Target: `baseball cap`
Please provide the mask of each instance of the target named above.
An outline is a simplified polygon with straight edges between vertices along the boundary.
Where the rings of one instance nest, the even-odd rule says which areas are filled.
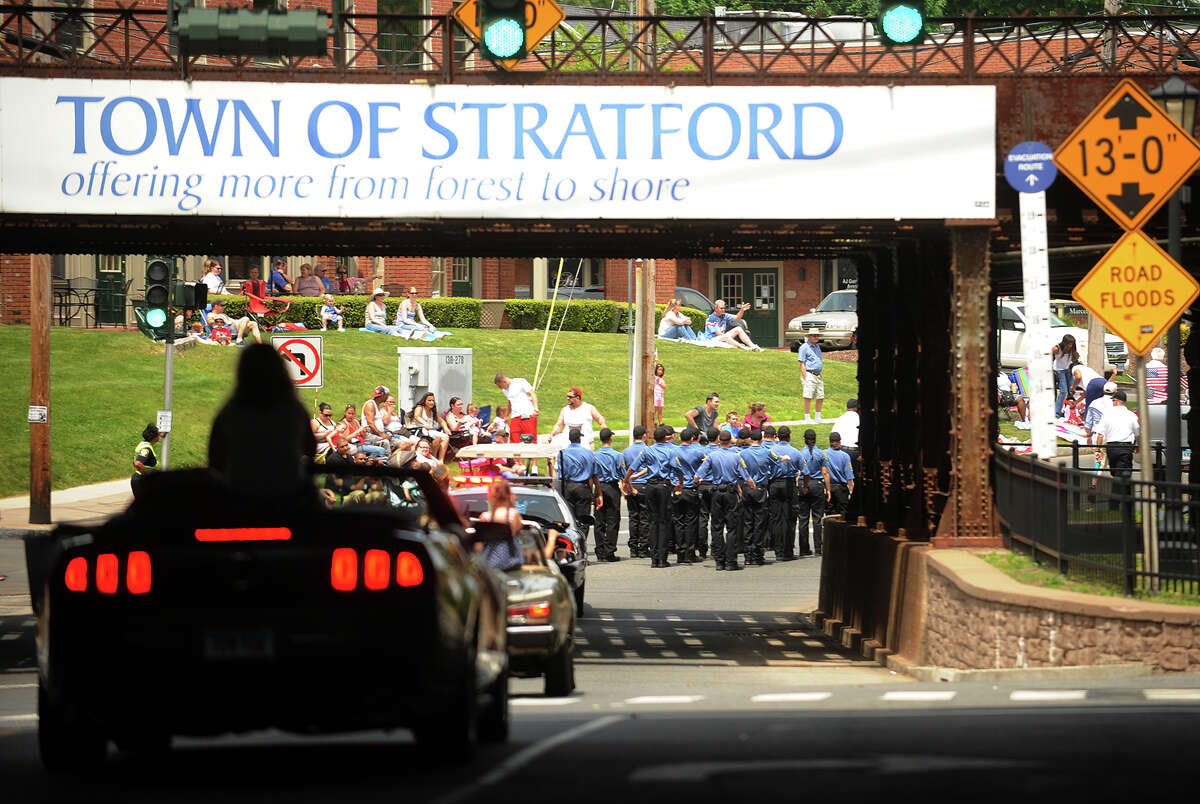
[[[1115,393],[1118,389],[1117,384],[1111,381],[1104,383],[1103,390],[1103,394],[1111,395]]]
[[[383,385],[380,385],[375,387],[373,394],[375,396],[387,395],[391,392],[388,387]]]

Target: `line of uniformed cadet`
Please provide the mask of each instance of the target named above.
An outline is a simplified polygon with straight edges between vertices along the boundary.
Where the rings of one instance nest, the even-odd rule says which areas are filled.
[[[560,460],[563,492],[576,517],[595,511],[595,553],[599,561],[615,561],[620,520],[620,501],[624,498],[628,513],[630,558],[649,557],[654,568],[669,567],[668,554],[674,554],[678,564],[700,563],[711,553],[719,571],[740,570],[738,555],[744,553],[746,566],[764,566],[768,549],[779,562],[822,552],[821,517],[844,512],[854,487],[851,457],[840,449],[840,438],[832,432],[829,450],[815,447],[815,431],[805,430],[803,448],[792,447],[789,427],[741,430],[735,438],[729,431],[683,429],[677,444],[671,427],[659,426],[649,438],[645,427],[634,427],[634,443],[622,452],[612,448],[612,430],[600,431],[601,448],[593,453],[573,439]]]

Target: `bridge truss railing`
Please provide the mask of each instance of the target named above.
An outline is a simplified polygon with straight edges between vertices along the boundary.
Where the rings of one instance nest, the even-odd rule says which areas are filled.
[[[1161,74],[1200,67],[1200,16],[966,17],[932,19],[934,29],[919,46],[882,48],[870,22],[763,14],[732,17],[659,17],[600,12],[570,15],[517,69],[512,81],[531,80],[533,71],[563,82],[610,80],[618,75],[624,82],[699,84],[758,82],[885,82],[898,79],[961,82],[1009,77],[1065,77],[1081,74]],[[328,57],[273,59],[182,56],[166,26],[166,10],[124,6],[0,4],[0,74],[63,74],[84,77],[216,77],[249,80],[405,81],[464,82],[506,80],[479,52],[451,15],[423,16],[343,12],[333,16]]]
[[[1147,482],[1115,472],[1079,470],[1031,456],[1020,456],[999,446],[993,453],[993,480],[995,499],[1005,537],[1013,549],[1029,553],[1040,563],[1070,577],[1079,578],[1134,595],[1156,590],[1168,593],[1200,594],[1200,486],[1159,481]],[[1150,523],[1151,543],[1156,543],[1158,572],[1150,572],[1143,522]]]

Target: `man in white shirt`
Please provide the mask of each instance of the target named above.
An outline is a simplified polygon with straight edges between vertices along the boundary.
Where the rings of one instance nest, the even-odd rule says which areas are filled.
[[[1133,453],[1138,441],[1139,425],[1137,416],[1126,407],[1126,393],[1118,389],[1112,396],[1112,405],[1100,420],[1093,434],[1097,448],[1094,456],[1098,459],[1103,457],[1101,446],[1107,444],[1109,465],[1115,478],[1127,478],[1131,476]]]
[[[494,382],[502,391],[510,403],[510,417],[509,426],[510,440],[515,443],[520,443],[522,435],[530,435],[533,443],[537,443],[537,416],[539,412],[539,402],[531,384],[525,378],[516,378],[510,379],[501,373],[495,376]]]
[[[1097,428],[1105,413],[1112,408],[1112,402],[1113,396],[1118,389],[1116,383],[1109,381],[1103,386],[1103,396],[1095,400],[1087,406],[1084,421],[1084,426],[1089,438]]]
[[[853,464],[856,462],[859,454],[858,445],[860,418],[857,399],[851,397],[846,404],[847,410],[836,419],[831,432],[837,432],[841,437],[841,449],[848,454]]]

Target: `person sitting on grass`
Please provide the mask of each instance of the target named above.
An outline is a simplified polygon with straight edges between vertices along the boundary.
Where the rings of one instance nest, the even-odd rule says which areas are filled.
[[[321,331],[326,331],[329,324],[332,323],[337,325],[337,331],[344,332],[345,330],[343,313],[344,307],[335,305],[334,300],[332,295],[327,293],[323,297],[323,305],[320,310],[321,326]]]
[[[1014,384],[1006,371],[998,363],[997,368],[997,400],[1000,407],[1009,408],[1016,406],[1019,418],[1013,424],[1019,429],[1030,429],[1027,420],[1028,411],[1026,401],[1020,394],[1014,392]]]
[[[389,292],[381,288],[374,291],[371,301],[366,305],[364,328],[372,332],[397,336],[407,338],[411,337],[411,331],[401,331],[394,327],[387,324],[386,301]]]
[[[409,287],[404,293],[405,297],[397,309],[394,325],[397,330],[405,329],[411,333],[413,337],[431,341],[445,337],[448,333],[438,331],[426,318],[422,308],[416,296],[416,287]]]
[[[236,345],[242,345],[246,331],[251,333],[257,343],[262,343],[258,323],[247,315],[234,319],[225,312],[226,306],[225,299],[215,298],[212,303],[212,311],[207,314],[208,323],[211,328],[224,327],[232,334],[236,334]]]

